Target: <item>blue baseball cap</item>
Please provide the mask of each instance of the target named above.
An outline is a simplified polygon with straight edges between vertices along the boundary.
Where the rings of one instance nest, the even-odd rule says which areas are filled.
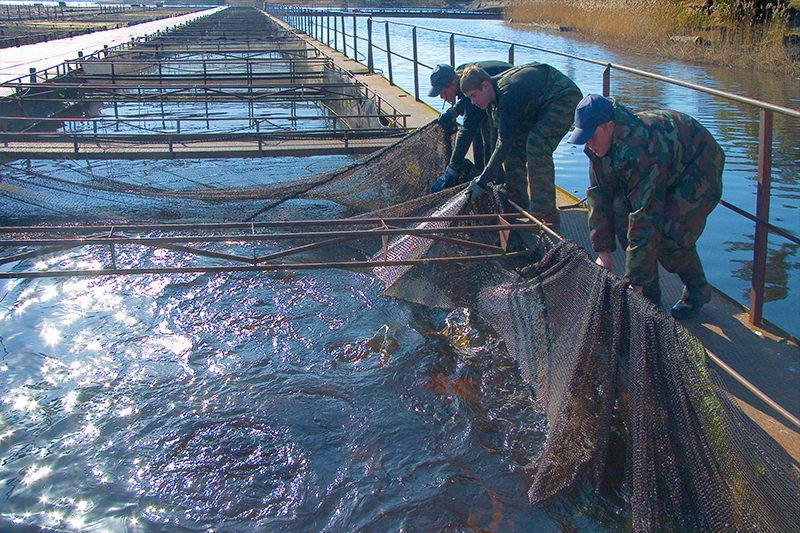
[[[587,143],[592,137],[597,127],[610,121],[613,120],[612,101],[600,95],[594,94],[589,94],[580,101],[575,110],[575,127],[573,132],[568,140],[569,143],[580,145]]]
[[[428,93],[428,97],[434,97],[439,95],[443,88],[450,84],[457,76],[455,69],[450,64],[439,64],[434,69],[430,77],[431,88]]]

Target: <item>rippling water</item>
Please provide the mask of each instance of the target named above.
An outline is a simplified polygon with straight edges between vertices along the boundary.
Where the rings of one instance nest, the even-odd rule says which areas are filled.
[[[0,406],[0,478],[3,488],[0,529],[11,530],[11,524],[32,524],[60,531],[165,531],[188,530],[284,531],[561,531],[567,524],[582,531],[607,531],[616,521],[613,510],[590,514],[565,502],[547,510],[532,508],[526,500],[526,468],[543,440],[544,418],[533,406],[518,371],[492,336],[474,325],[463,310],[448,314],[380,297],[382,286],[371,276],[344,270],[280,274],[180,275],[5,282],[0,293],[0,373],[4,384]],[[87,263],[97,259],[74,251],[62,262]],[[177,264],[168,252],[153,252],[166,264]]]

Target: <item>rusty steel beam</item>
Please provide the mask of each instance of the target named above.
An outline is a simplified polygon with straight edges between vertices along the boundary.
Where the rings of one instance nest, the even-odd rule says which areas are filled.
[[[375,226],[367,229],[346,231],[331,228],[325,231],[277,233],[256,233],[256,223],[145,226],[141,225],[120,226],[52,227],[0,227],[0,233],[10,234],[10,238],[0,240],[0,247],[13,249],[41,246],[41,250],[16,253],[0,259],[0,265],[82,246],[111,246],[113,267],[99,270],[85,270],[19,271],[0,274],[0,278],[21,278],[112,275],[151,273],[198,272],[222,272],[256,270],[288,270],[304,268],[356,268],[490,260],[510,257],[533,252],[506,253],[504,248],[460,238],[449,238],[446,234],[459,234],[518,231],[540,231],[540,224],[510,224],[516,220],[511,214],[507,219],[497,214],[489,215],[442,217],[425,217],[382,219],[266,222],[258,224],[259,228],[318,227]],[[271,265],[266,263],[305,252],[326,248],[361,239],[398,237],[412,235],[485,252],[489,255],[430,258],[413,260],[316,263],[312,266],[284,265]],[[178,268],[117,268],[114,250],[117,245],[132,245],[165,249],[198,256],[244,263],[248,266],[191,267],[187,270]],[[200,244],[233,243],[251,244],[267,241],[298,241],[312,240],[313,242],[259,256],[246,256],[196,247]],[[124,236],[120,232],[145,230],[149,228],[168,228],[172,231],[207,231],[213,229],[239,229],[243,233],[215,235],[174,235],[154,237]],[[453,226],[441,228],[403,228],[386,225],[387,221],[410,223],[437,221],[460,222],[496,222],[492,224],[472,226]],[[29,235],[96,232],[92,237],[41,238]]]
[[[87,277],[94,277],[114,275],[130,275],[153,274],[254,272],[333,269],[342,269],[351,270],[381,267],[483,262],[502,260],[527,256],[537,253],[534,249],[518,252],[510,252],[499,254],[456,257],[415,259],[390,261],[363,261],[311,263],[275,264],[266,264],[242,266],[210,266],[159,268],[117,268],[89,270],[39,271],[0,272],[0,279],[25,279],[80,276]]]

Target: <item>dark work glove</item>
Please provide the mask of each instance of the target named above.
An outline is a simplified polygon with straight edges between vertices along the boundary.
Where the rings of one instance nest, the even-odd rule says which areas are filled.
[[[448,111],[444,111],[439,117],[437,121],[442,128],[445,134],[449,136],[453,135],[457,131],[458,127],[457,123],[453,114]]]
[[[444,174],[439,178],[435,182],[431,189],[431,193],[435,193],[439,191],[452,185],[453,180],[459,174],[452,165],[448,165]]]

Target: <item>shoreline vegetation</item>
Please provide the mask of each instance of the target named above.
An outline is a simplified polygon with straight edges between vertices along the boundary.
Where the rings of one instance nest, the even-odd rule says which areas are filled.
[[[583,38],[596,40],[633,51],[701,63],[721,65],[782,73],[795,77],[800,76],[800,18],[797,7],[783,0],[563,0],[476,0],[467,5],[472,9],[503,6],[505,19],[514,24],[528,24],[560,31],[570,31]]]
[[[631,52],[707,64],[775,73],[800,79],[800,0],[313,0],[313,6],[337,8],[345,7],[448,8],[477,10],[502,8],[505,20],[509,23],[522,26],[529,25],[556,31],[570,31],[578,38],[602,42]],[[228,5],[246,4],[251,0],[225,0]],[[274,3],[296,4],[296,0],[270,0]]]

